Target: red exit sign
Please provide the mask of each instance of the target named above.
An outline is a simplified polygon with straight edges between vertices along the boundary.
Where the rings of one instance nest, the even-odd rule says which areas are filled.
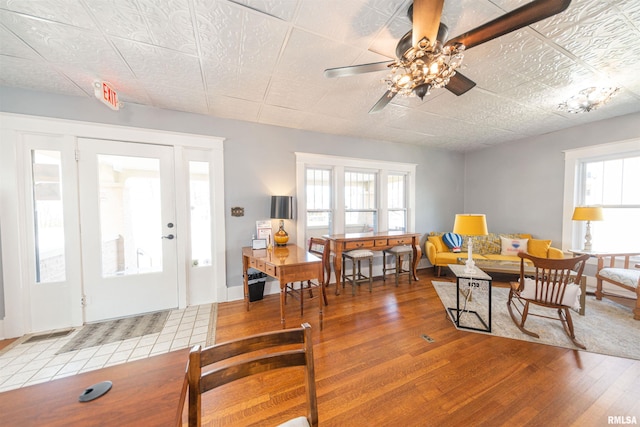
[[[95,82],[94,87],[94,93],[97,98],[112,109],[118,111],[120,106],[117,93],[107,82]]]

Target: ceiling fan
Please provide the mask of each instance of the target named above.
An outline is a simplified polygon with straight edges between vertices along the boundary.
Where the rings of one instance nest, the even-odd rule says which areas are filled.
[[[413,28],[401,38],[396,47],[396,60],[325,69],[324,75],[329,78],[355,75],[390,69],[390,73],[385,80],[388,90],[371,109],[369,113],[380,112],[396,95],[425,97],[432,88],[444,87],[459,97],[477,84],[455,70],[462,64],[464,50],[481,44],[564,11],[572,0],[535,0],[465,33],[447,41],[448,29],[446,25],[440,22],[444,0],[415,0],[407,12]]]

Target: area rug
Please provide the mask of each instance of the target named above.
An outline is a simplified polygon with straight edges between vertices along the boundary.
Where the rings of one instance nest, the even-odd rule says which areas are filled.
[[[586,346],[586,351],[614,356],[640,360],[640,321],[634,320],[632,311],[626,307],[604,298],[598,302],[593,295],[586,295],[586,316],[581,316],[576,312],[571,312],[577,340]],[[529,316],[526,322],[527,329],[540,334],[539,339],[524,334],[514,324],[508,312],[506,303],[509,290],[506,288],[492,287],[492,326],[490,335],[573,349],[577,349],[566,335],[559,321]],[[445,309],[456,307],[456,284],[452,282],[443,282],[433,281],[432,283]],[[460,329],[464,331],[477,332],[473,330]],[[535,310],[544,310],[536,306]]]
[[[85,325],[76,336],[72,339],[56,353],[59,354],[101,345],[109,343],[161,332],[167,318],[169,314],[169,310],[132,317],[130,317]]]

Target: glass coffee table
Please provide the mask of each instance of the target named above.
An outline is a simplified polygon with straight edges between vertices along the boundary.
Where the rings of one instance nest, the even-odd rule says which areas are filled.
[[[520,276],[520,262],[502,260],[482,259],[475,259],[474,257],[475,266],[485,272],[490,273],[510,274]],[[580,284],[581,290],[579,315],[585,315],[586,289],[586,277],[584,274],[581,278]],[[525,264],[524,271],[525,275],[535,275],[535,269],[533,266]],[[463,267],[468,258],[457,258],[458,265],[459,263]]]

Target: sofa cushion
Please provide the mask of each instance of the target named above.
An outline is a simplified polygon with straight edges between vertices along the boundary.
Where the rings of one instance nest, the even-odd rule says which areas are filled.
[[[626,285],[635,288],[637,288],[640,277],[640,270],[636,269],[612,268],[602,268],[598,273],[598,275],[605,279],[609,279]]]
[[[527,252],[532,255],[538,257],[543,258],[547,258],[548,251],[551,245],[551,240],[529,239],[527,246]]]
[[[516,256],[520,252],[527,252],[527,247],[528,239],[517,239],[502,237],[501,235],[501,250],[500,255],[507,255]]]
[[[444,243],[441,235],[430,235],[432,236],[428,236],[428,241],[434,245],[436,249],[436,252],[440,253],[441,252],[447,252],[449,251],[445,244]]]

